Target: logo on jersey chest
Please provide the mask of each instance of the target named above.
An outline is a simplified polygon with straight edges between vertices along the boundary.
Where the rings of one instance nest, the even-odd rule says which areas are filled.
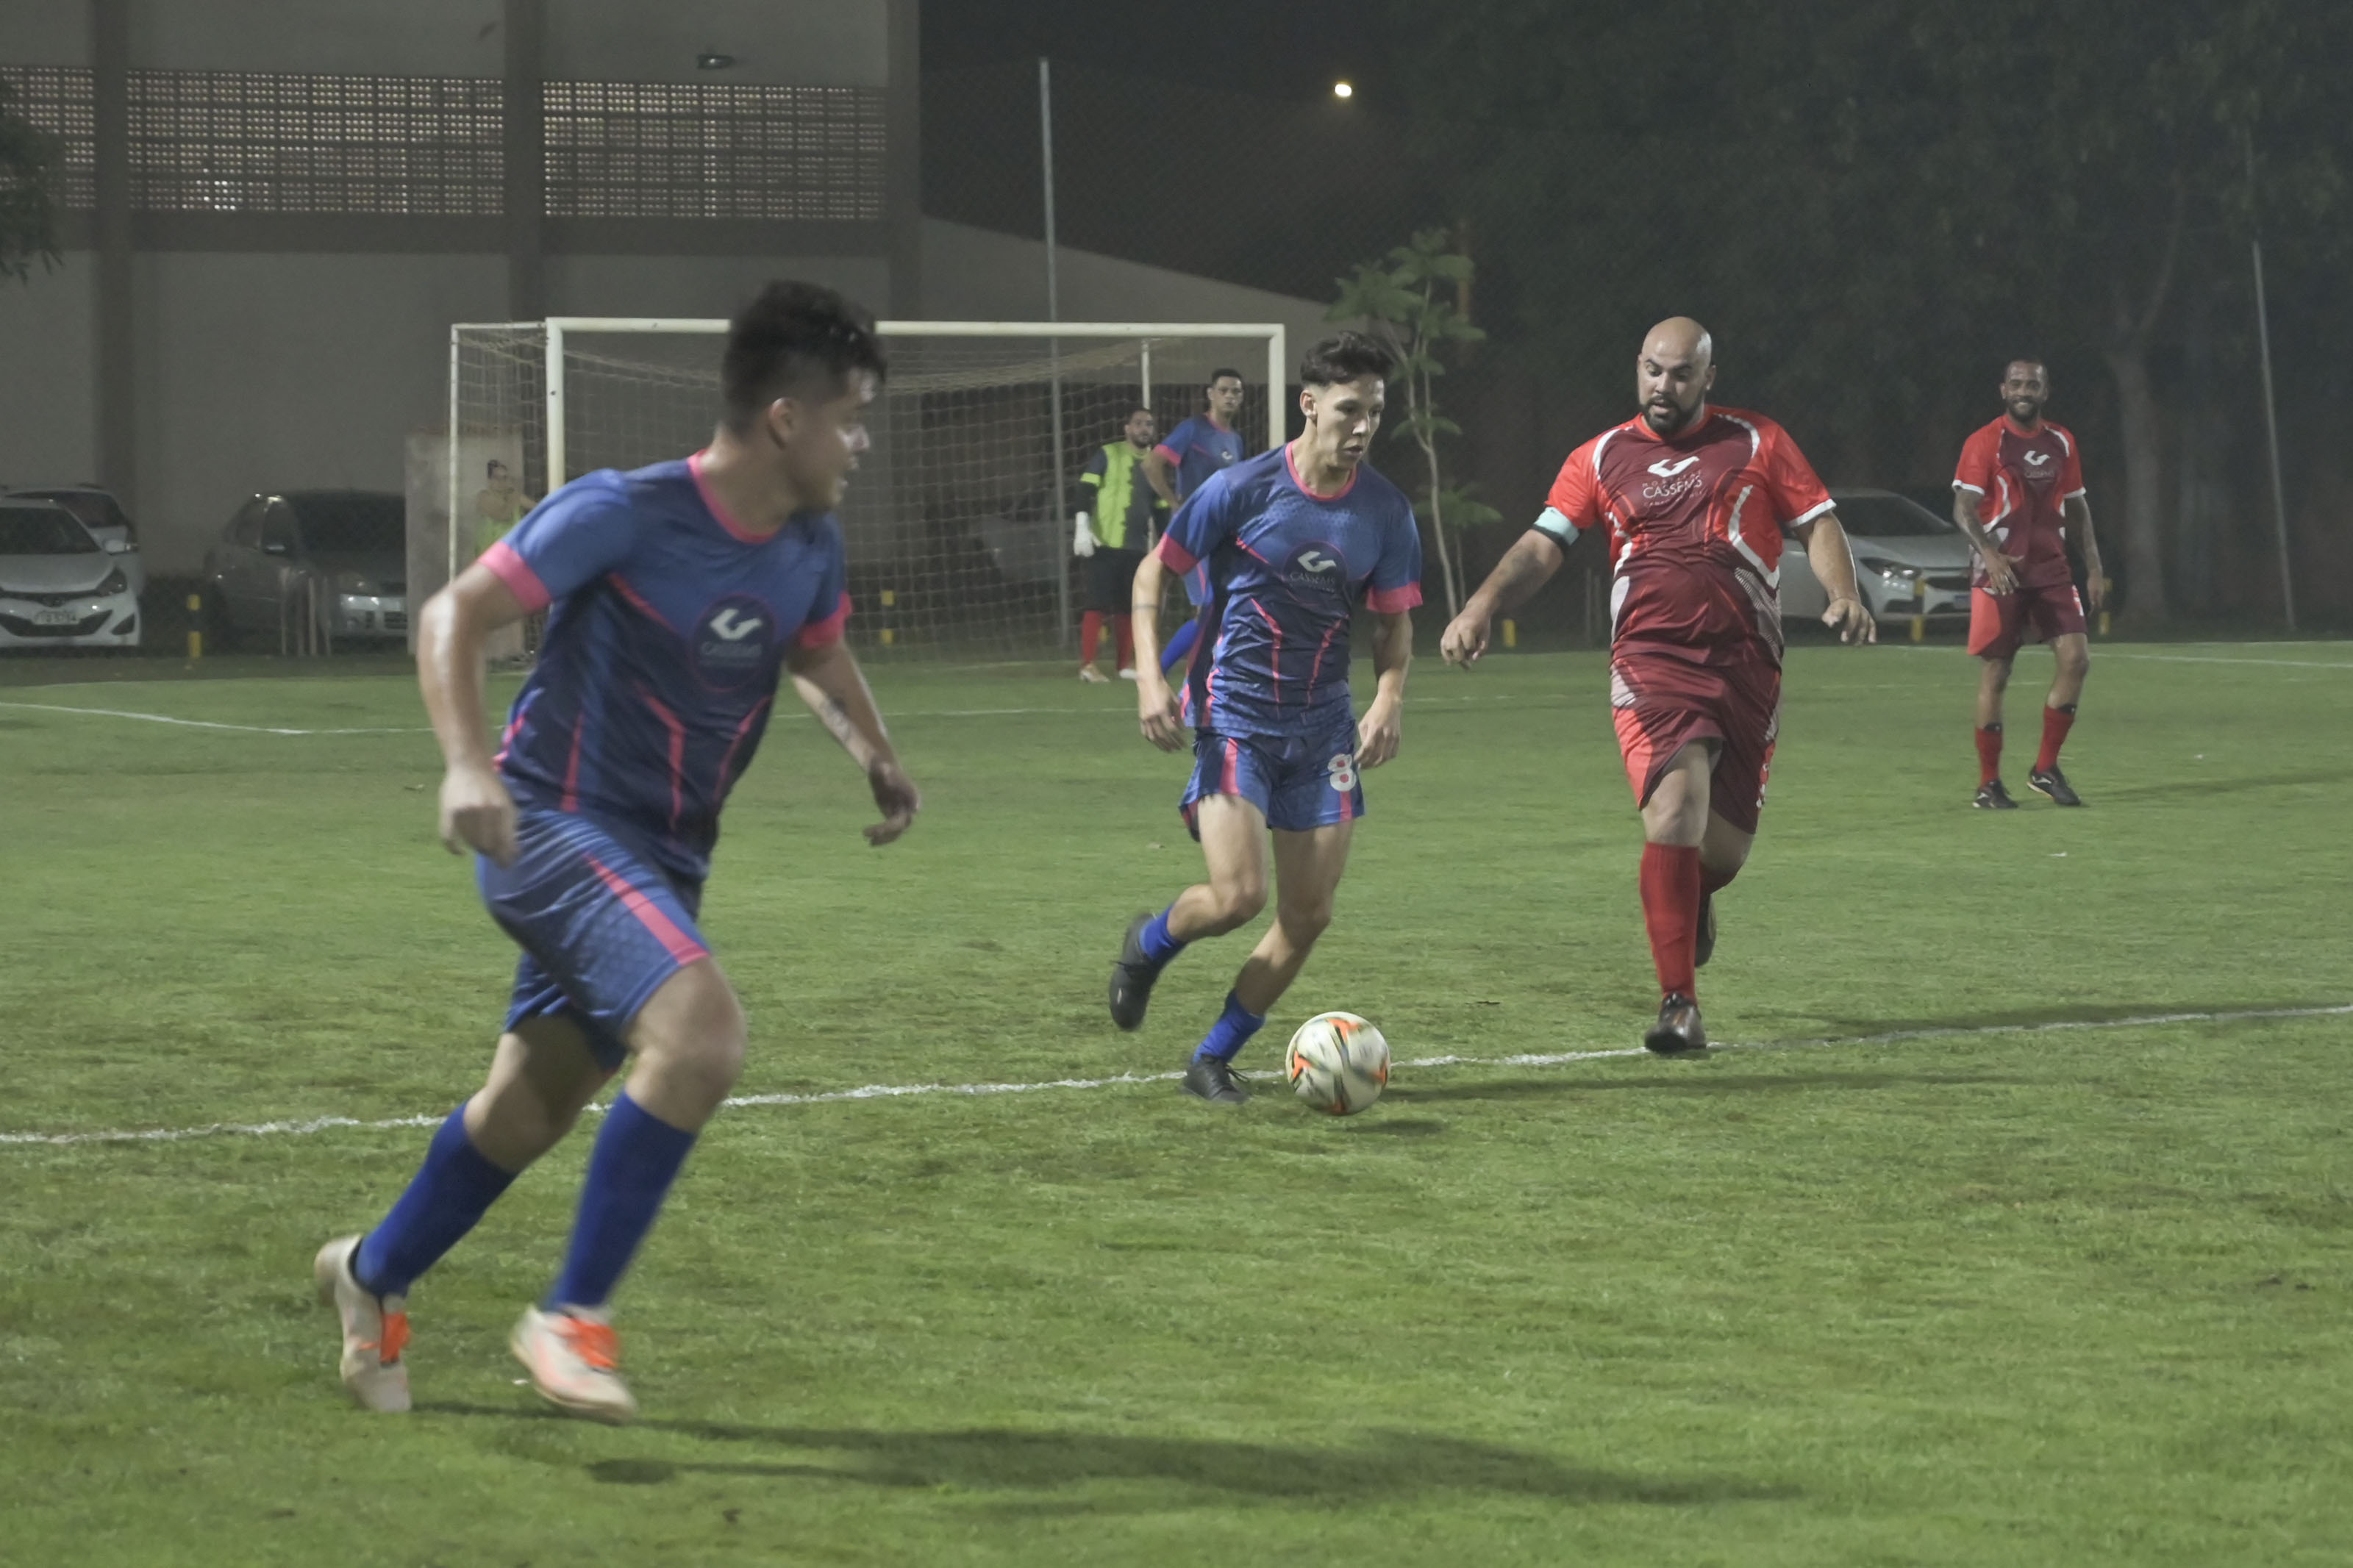
[[[1313,542],[1297,547],[1285,563],[1281,575],[1295,595],[1320,595],[1335,597],[1345,597],[1349,576],[1345,559],[1337,548],[1324,542]]]
[[[1712,481],[1712,476],[1701,468],[1702,455],[1693,454],[1677,458],[1663,458],[1648,465],[1633,491],[1646,504],[1672,502],[1706,489]]]
[[[776,617],[771,608],[758,599],[741,595],[725,596],[707,607],[699,619],[691,640],[696,674],[706,686],[718,689],[732,689],[759,679],[770,660],[776,642]]]

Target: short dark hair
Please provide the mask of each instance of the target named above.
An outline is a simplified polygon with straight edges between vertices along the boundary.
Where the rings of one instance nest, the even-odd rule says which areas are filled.
[[[1205,385],[1213,387],[1219,380],[1229,377],[1246,384],[1246,379],[1240,371],[1228,367],[1221,367],[1213,371]]]
[[[1371,375],[1386,380],[1395,372],[1397,362],[1394,353],[1378,340],[1356,331],[1345,331],[1309,347],[1299,363],[1299,379],[1303,385],[1330,385]]]
[[[1133,419],[1138,413],[1157,419],[1155,411],[1147,405],[1139,404],[1131,407],[1128,413],[1123,419],[1123,424]]]
[[[505,470],[507,466],[501,459],[495,458],[488,459],[485,471],[487,478]]]
[[[822,375],[837,395],[853,372],[865,370],[881,379],[888,368],[871,314],[833,289],[805,281],[773,281],[736,314],[730,325],[721,374],[728,421],[738,429],[750,426],[766,406]]]

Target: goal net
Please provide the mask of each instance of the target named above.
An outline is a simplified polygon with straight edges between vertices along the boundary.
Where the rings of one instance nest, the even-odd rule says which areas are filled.
[[[1202,408],[1202,390],[1218,369],[1240,370],[1248,388],[1240,425],[1253,451],[1282,440],[1288,374],[1282,325],[880,322],[891,370],[867,422],[872,441],[840,507],[853,605],[851,636],[860,649],[944,658],[1042,656],[1067,645],[1085,595],[1070,519],[1085,503],[1078,478],[1092,452],[1117,439],[1133,407],[1152,408],[1161,435]],[[443,492],[412,510],[409,596],[418,603],[506,530],[515,510],[569,479],[601,468],[629,468],[684,456],[705,444],[721,408],[717,373],[725,321],[554,319],[545,321],[453,327]]]

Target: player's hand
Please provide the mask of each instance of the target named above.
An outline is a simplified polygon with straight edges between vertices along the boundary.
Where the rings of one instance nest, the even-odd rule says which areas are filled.
[[[1377,767],[1397,756],[1401,744],[1401,705],[1377,696],[1360,721],[1356,754],[1357,766],[1366,769]]]
[[[1074,555],[1083,558],[1091,558],[1097,547],[1098,542],[1091,528],[1091,521],[1087,514],[1082,512],[1076,516],[1072,547]]]
[[[1156,670],[1139,669],[1137,681],[1140,728],[1144,737],[1163,752],[1175,752],[1184,748],[1185,739],[1177,701],[1166,683]]]
[[[2108,583],[2102,572],[2099,562],[2094,560],[2088,563],[2085,585],[2085,597],[2088,607],[2096,612],[2105,608],[2107,597]]]
[[[1824,625],[1839,632],[1842,642],[1849,644],[1876,643],[1876,625],[1865,606],[1859,599],[1848,597],[1832,600],[1820,618]]]
[[[1492,617],[1467,608],[1448,625],[1441,636],[1440,651],[1444,663],[1468,668],[1482,656],[1488,647]]]
[[[446,772],[439,796],[439,836],[450,854],[464,854],[470,849],[486,856],[501,867],[512,865],[518,854],[515,805],[493,769],[477,764],[453,765]]]
[[[874,800],[884,814],[884,820],[862,829],[871,846],[878,847],[894,841],[905,832],[921,808],[921,793],[894,761],[878,759],[869,770],[868,776]]]
[[[1998,550],[1981,552],[1980,556],[1986,574],[1986,590],[1996,596],[2006,595],[2017,587],[2016,568],[2022,563],[2022,557],[2010,556]]]

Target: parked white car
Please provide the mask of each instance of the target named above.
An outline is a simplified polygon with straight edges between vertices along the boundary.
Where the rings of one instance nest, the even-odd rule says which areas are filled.
[[[139,605],[127,575],[118,562],[69,510],[54,502],[0,497],[0,647],[138,647],[141,637]]]
[[[134,596],[144,595],[145,574],[135,524],[111,493],[92,484],[24,488],[8,490],[5,499],[46,500],[58,504],[74,513],[122,569]]]
[[[1924,615],[1931,620],[1968,616],[1972,549],[1954,523],[1902,495],[1877,489],[1838,489],[1831,492],[1855,559],[1859,588],[1873,617],[1883,621]],[[1792,540],[1786,544],[1780,563],[1779,604],[1784,620],[1819,617],[1827,608],[1827,594],[1812,572],[1804,550]]]

